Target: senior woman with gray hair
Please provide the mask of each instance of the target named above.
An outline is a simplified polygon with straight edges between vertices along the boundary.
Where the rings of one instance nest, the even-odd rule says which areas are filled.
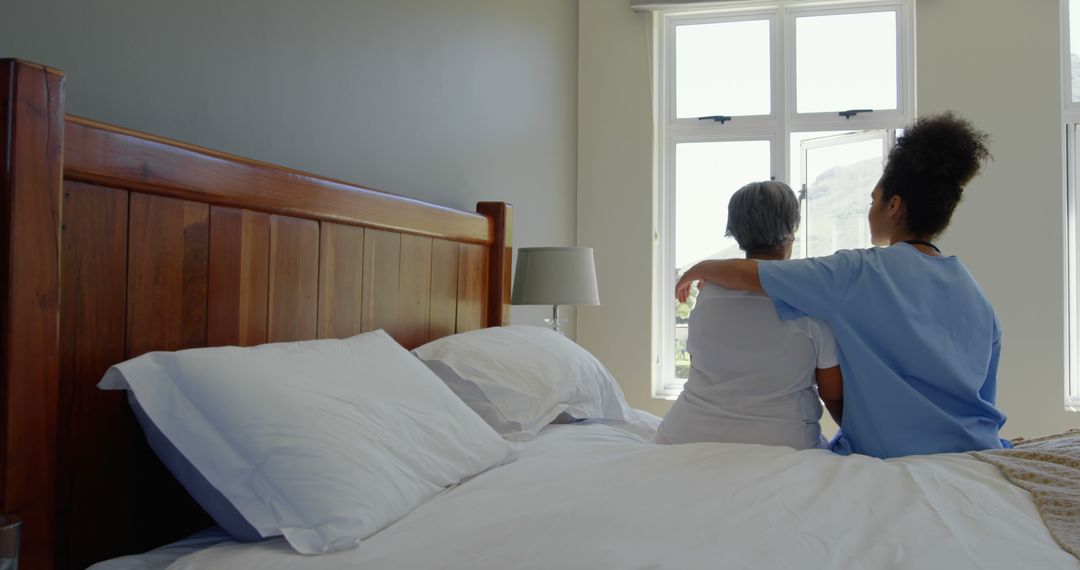
[[[727,442],[781,445],[799,449],[825,447],[819,424],[822,410],[819,392],[834,418],[839,418],[842,398],[841,377],[833,334],[826,323],[810,318],[781,321],[771,300],[764,295],[726,289],[706,282],[699,292],[694,310],[690,314],[687,347],[691,357],[690,375],[681,395],[661,423],[656,439],[660,443]],[[749,259],[790,259],[794,235],[800,221],[799,204],[791,188],[779,181],[753,182],[739,189],[730,199],[726,235],[733,237]]]

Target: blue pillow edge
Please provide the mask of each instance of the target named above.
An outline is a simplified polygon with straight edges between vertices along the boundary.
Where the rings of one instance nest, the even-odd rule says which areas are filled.
[[[258,542],[268,538],[261,535],[234,506],[228,498],[212,485],[190,461],[177,449],[163,432],[157,427],[138,402],[133,393],[128,391],[128,401],[138,421],[151,448],[173,476],[189,494],[213,519],[217,524],[235,539],[242,542]]]

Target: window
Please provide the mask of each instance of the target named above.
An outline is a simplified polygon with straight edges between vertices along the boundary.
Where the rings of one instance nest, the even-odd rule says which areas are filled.
[[[1064,396],[1065,409],[1072,411],[1080,411],[1080,335],[1080,311],[1078,257],[1080,250],[1080,237],[1077,226],[1078,204],[1077,186],[1080,174],[1080,0],[1062,0],[1062,69],[1063,141],[1065,152],[1065,202],[1066,258],[1065,262],[1066,274],[1066,374]]]
[[[912,11],[909,0],[815,3],[782,0],[769,3],[755,2],[724,9],[672,10],[658,13],[655,19],[658,183],[655,267],[653,396],[676,398],[688,376],[689,364],[685,341],[694,299],[683,305],[675,304],[673,286],[681,272],[700,259],[742,257],[735,240],[725,237],[727,203],[734,191],[750,181],[773,179],[787,181],[800,196],[804,215],[794,252],[795,257],[829,255],[838,249],[870,246],[866,218],[871,192],[899,130],[914,117]]]

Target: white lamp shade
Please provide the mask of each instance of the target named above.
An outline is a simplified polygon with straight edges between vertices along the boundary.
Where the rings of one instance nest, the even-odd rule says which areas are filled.
[[[592,248],[560,247],[519,248],[512,294],[512,305],[599,305],[599,300],[593,252]]]

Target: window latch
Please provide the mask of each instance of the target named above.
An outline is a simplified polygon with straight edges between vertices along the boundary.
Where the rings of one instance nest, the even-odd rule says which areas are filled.
[[[846,119],[850,119],[851,117],[861,113],[872,113],[874,109],[852,109],[848,110],[839,112],[839,115],[844,117]]]
[[[699,117],[698,120],[711,120],[723,124],[727,122],[732,120],[732,116],[716,115],[707,116]]]

